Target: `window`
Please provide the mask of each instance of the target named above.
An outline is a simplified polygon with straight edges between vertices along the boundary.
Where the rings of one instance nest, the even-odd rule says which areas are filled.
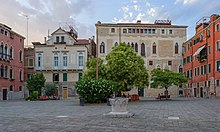
[[[67,55],[63,55],[63,66],[66,67],[67,67]]]
[[[208,64],[208,73],[211,73],[211,64]]]
[[[182,73],[183,71],[183,69],[181,65],[179,67],[179,73]]]
[[[208,81],[208,85],[210,88],[210,81]]]
[[[152,32],[151,31],[153,30],[149,29],[148,28],[148,33],[151,34]]]
[[[64,42],[65,38],[64,36],[61,36],[61,42]]]
[[[219,41],[217,41],[216,44],[216,51],[219,51]]]
[[[78,80],[81,80],[83,76],[83,74],[81,73],[77,74],[79,75],[78,78]]]
[[[53,73],[53,81],[59,82],[59,73]]]
[[[3,47],[3,43],[1,43],[0,50],[0,57],[3,58],[3,53],[4,55],[3,49],[4,51]]]
[[[22,70],[20,70],[19,75],[19,80],[22,81],[23,80],[22,77]]]
[[[196,76],[197,72],[197,68],[195,68],[194,71],[194,76]]]
[[[12,91],[13,91],[13,87],[14,86],[10,85],[9,90]]]
[[[19,91],[22,91],[22,86],[19,86]]]
[[[141,45],[141,56],[145,56],[145,44],[143,42]]]
[[[130,45],[130,43],[128,42],[129,47]]]
[[[54,66],[57,67],[58,65],[58,56],[54,56]]]
[[[67,81],[67,73],[63,73],[63,81]]]
[[[211,52],[210,46],[208,46],[208,54],[212,53]]]
[[[6,76],[3,77],[7,78],[8,76],[8,66],[5,66],[5,71],[4,75]]]
[[[19,60],[21,63],[22,59],[22,51],[20,49],[19,54]]]
[[[165,30],[163,28],[161,31],[161,34],[165,34]]]
[[[39,53],[37,56],[37,67],[41,67],[42,63],[41,65],[42,59],[42,55]]]
[[[115,33],[115,28],[111,28],[111,33]]]
[[[207,67],[208,66],[204,65],[204,74],[208,73],[207,72]]]
[[[144,33],[148,33],[148,29],[144,29]]]
[[[216,27],[216,31],[219,31],[219,24],[217,24]]]
[[[82,52],[79,52],[78,59],[78,66],[84,66],[84,56]]]
[[[153,52],[152,50],[153,54],[156,54],[156,43],[154,41],[153,46]]]
[[[168,61],[168,65],[172,65],[172,61]]]
[[[138,45],[139,44],[135,43],[135,51],[138,52]]]
[[[56,36],[56,43],[59,43],[59,36]]]
[[[216,62],[216,67],[217,71],[220,71],[220,60]]]
[[[202,65],[200,71],[201,69],[201,75],[205,74],[204,73],[204,68],[203,70],[204,67]]]
[[[8,49],[6,44],[5,46],[5,59],[7,59],[8,53]]]
[[[103,41],[100,46],[100,53],[105,53],[105,43]]]
[[[149,65],[153,65],[153,61],[149,61]]]
[[[152,29],[152,34],[156,34],[156,30],[154,29]]]
[[[140,29],[141,33],[143,33],[143,29]]]
[[[27,79],[30,79],[32,75],[31,74],[27,74]]]
[[[207,30],[207,37],[210,37],[210,30]]]
[[[139,33],[139,29],[138,28],[136,32]]]
[[[175,46],[175,54],[178,54],[178,43],[176,43]]]
[[[132,33],[130,32],[132,31],[129,27],[128,32],[128,33]]]
[[[13,69],[10,69],[10,77],[8,78],[13,79]]]
[[[114,46],[118,46],[118,45],[117,41],[114,45]]]
[[[134,43],[132,41],[131,46],[133,49],[134,47]]]
[[[173,30],[169,30],[169,34],[173,34]]]
[[[33,66],[33,59],[29,59],[28,62],[28,66]]]
[[[134,28],[132,33],[135,33],[135,29]]]
[[[203,35],[200,35],[200,42],[204,41],[203,40]]]
[[[1,70],[0,71],[1,77],[4,77],[4,67],[5,66],[1,65]]]
[[[204,85],[206,88],[207,86],[207,82],[205,80]]]
[[[127,33],[127,29],[123,29],[123,33]]]
[[[216,85],[219,86],[220,86],[220,80],[216,80]]]
[[[197,71],[197,75],[200,75],[200,70],[198,66]]]
[[[13,58],[13,48],[11,46],[10,51],[10,58]]]

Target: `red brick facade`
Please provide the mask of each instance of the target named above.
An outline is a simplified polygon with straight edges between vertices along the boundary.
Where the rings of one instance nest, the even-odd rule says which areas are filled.
[[[211,16],[209,17],[211,18],[204,18],[203,17],[202,22],[198,22],[196,28],[196,33],[193,37],[183,44],[183,55],[184,71],[189,79],[189,80],[186,84],[185,95],[187,96],[202,97],[220,96],[220,87],[219,89],[220,81],[220,27],[220,16],[215,14]]]
[[[22,98],[24,86],[24,55],[24,37],[16,33],[9,27],[3,24],[0,24],[0,100],[5,100]]]

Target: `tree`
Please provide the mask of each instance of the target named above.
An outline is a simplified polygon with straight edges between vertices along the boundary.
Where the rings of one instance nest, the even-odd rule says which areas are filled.
[[[167,100],[168,94],[168,90],[167,90],[170,86],[175,85],[180,86],[178,85],[182,85],[182,83],[184,83],[188,81],[188,80],[184,75],[183,73],[176,73],[167,69],[162,70],[157,68],[157,69],[152,70],[151,73],[151,86],[155,88],[165,88],[165,92],[166,98]]]
[[[45,95],[49,97],[48,98],[51,96],[54,96],[56,91],[56,86],[53,84],[46,84],[44,90],[45,88]]]
[[[32,77],[28,79],[27,82],[27,88],[32,95],[33,91],[38,91],[38,96],[42,95],[41,94],[41,90],[43,86],[44,88],[44,84],[46,80],[43,74],[41,73],[39,74],[35,74],[31,76]]]
[[[95,79],[96,77],[96,58],[93,57],[89,59],[86,64],[87,69],[84,73],[84,77],[86,78],[90,78]],[[103,63],[103,60],[100,58],[98,58],[98,72],[99,78],[106,78],[106,70],[107,72],[106,67]]]
[[[108,79],[119,83],[123,87],[118,87],[118,91],[119,93],[122,91],[128,91],[132,89],[133,87],[134,86],[139,88],[143,88],[148,85],[148,75],[146,67],[144,65],[144,61],[142,57],[137,55],[134,50],[133,48],[132,48],[128,45],[124,43],[120,43],[120,45],[113,48],[111,52],[108,54],[106,58],[107,62],[106,66],[107,72],[107,77]]]

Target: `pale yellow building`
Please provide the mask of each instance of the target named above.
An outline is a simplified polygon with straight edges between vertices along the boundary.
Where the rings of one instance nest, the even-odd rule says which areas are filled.
[[[98,45],[98,51],[99,57],[101,57],[105,60],[106,55],[112,50],[112,47],[117,46],[119,43],[124,42],[132,46],[138,55],[142,56],[145,62],[146,68],[150,71],[155,68],[162,68],[162,69],[166,68],[171,70],[175,72],[182,72],[182,45],[186,40],[186,30],[187,26],[182,26],[172,25],[170,20],[158,20],[154,22],[156,23],[151,24],[141,23],[140,19],[137,23],[115,23],[117,24],[109,23],[102,23],[99,21],[95,24],[96,28],[96,42]],[[133,93],[137,93],[141,96],[157,96],[158,93],[163,93],[163,90],[159,90],[151,89],[149,85],[149,87],[143,90],[133,90],[132,94]],[[174,96],[181,95],[183,91],[175,87],[170,89],[169,90],[170,94]]]
[[[82,76],[83,71],[85,67],[85,63],[87,59],[88,55],[88,50],[89,40],[83,39],[77,39],[77,32],[73,29],[69,30],[71,31],[66,31],[60,28],[50,35],[47,41],[45,37],[45,43],[42,44],[38,42],[33,42],[34,47],[35,51],[35,71],[38,73],[43,73],[46,79],[46,83],[52,84],[56,84],[57,90],[57,94],[58,94],[60,98],[65,98],[72,97],[76,95],[75,84]]]

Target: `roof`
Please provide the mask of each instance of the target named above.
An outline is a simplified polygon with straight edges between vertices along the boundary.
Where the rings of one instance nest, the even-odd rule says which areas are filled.
[[[77,45],[88,45],[89,44],[89,40],[85,39],[79,39],[74,43]]]

